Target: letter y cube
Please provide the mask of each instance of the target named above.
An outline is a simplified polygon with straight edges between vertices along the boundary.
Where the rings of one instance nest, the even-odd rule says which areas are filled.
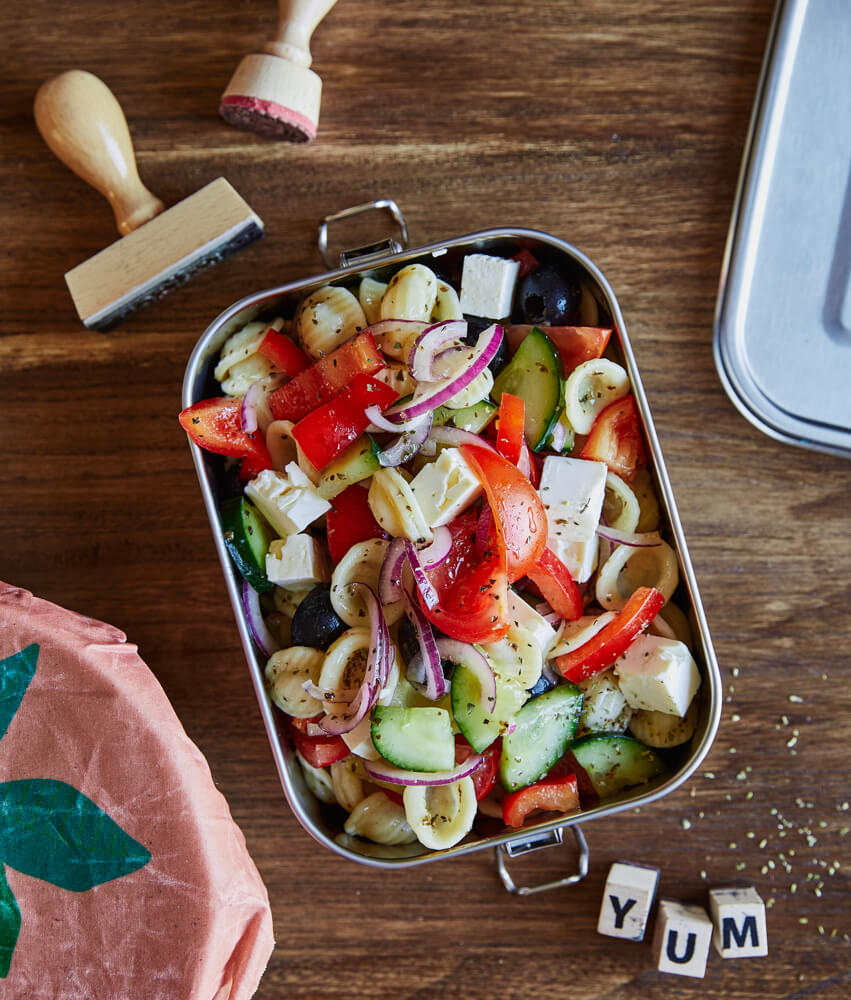
[[[616,861],[611,867],[606,882],[597,928],[599,934],[638,941],[643,940],[648,917],[656,892],[659,876],[658,868]]]

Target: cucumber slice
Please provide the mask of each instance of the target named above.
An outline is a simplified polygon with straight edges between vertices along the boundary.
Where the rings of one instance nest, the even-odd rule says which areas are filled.
[[[575,742],[570,748],[578,764],[585,770],[594,789],[601,800],[612,796],[626,788],[644,783],[665,772],[666,768],[661,758],[654,750],[632,737],[620,734],[606,733],[589,735]]]
[[[500,779],[505,789],[512,792],[531,784],[543,777],[564,754],[574,735],[581,710],[583,695],[571,682],[559,685],[527,702],[516,715],[516,727],[513,732],[504,736],[500,761]]]
[[[323,470],[316,488],[317,492],[326,500],[330,500],[340,494],[349,486],[371,476],[381,468],[378,458],[379,447],[370,435],[366,434],[357,439]]]
[[[451,770],[455,763],[455,747],[449,711],[435,707],[415,707],[379,706],[374,709],[371,734],[374,745],[383,758],[403,769],[424,772]]]
[[[244,497],[233,497],[223,503],[220,512],[220,518],[225,544],[237,569],[253,589],[258,592],[268,591],[274,586],[267,578],[265,568],[265,558],[271,542],[278,536],[253,504]]]
[[[530,448],[534,451],[544,448],[552,429],[558,419],[564,406],[564,381],[560,356],[546,335],[537,327],[533,327],[521,343],[513,358],[496,378],[491,396],[498,403],[503,392],[508,392],[525,400],[525,436]]]
[[[489,400],[483,399],[467,407],[457,409],[446,406],[437,407],[434,412],[433,421],[433,426],[442,426],[451,422],[458,428],[475,433],[480,433],[491,421],[497,413],[497,406]]]

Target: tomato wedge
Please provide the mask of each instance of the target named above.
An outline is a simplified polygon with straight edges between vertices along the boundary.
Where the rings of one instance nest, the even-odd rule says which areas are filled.
[[[479,445],[463,444],[459,449],[482,484],[494,517],[499,547],[504,550],[506,570],[510,583],[522,577],[537,564],[546,545],[547,533],[547,518],[543,502],[527,477],[520,472],[516,466],[497,453]]]
[[[497,427],[496,451],[514,465],[518,465],[524,444],[525,404],[524,399],[503,391],[499,405],[499,410],[496,423]]]
[[[377,522],[368,503],[368,490],[359,484],[354,484],[332,499],[331,508],[326,515],[326,526],[329,551],[334,565],[338,564],[353,544],[375,538],[379,539],[388,537],[387,533]]]
[[[612,328],[592,327],[555,327],[537,323],[539,329],[543,331],[556,348],[561,358],[565,376],[569,375],[579,364],[589,360],[594,360],[602,356],[612,333]],[[531,329],[531,325],[520,324],[507,327],[506,335],[510,349],[513,353]]]
[[[310,736],[291,725],[290,734],[295,748],[312,767],[321,768],[327,767],[348,756],[350,752],[349,748],[340,736]]]
[[[612,472],[627,480],[631,480],[638,468],[646,466],[646,452],[634,397],[630,394],[605,407],[597,416],[580,454],[580,458],[604,462]]]
[[[496,783],[502,743],[499,738],[482,752],[483,761],[470,776],[473,781],[477,802],[491,792]],[[460,764],[474,753],[473,749],[461,734],[455,736],[455,754],[456,764]]]
[[[577,810],[580,805],[577,778],[573,774],[560,777],[546,777],[531,785],[505,796],[503,800],[503,818],[506,825],[515,828],[522,827],[528,816],[534,812],[543,810],[553,812],[567,813]]]
[[[556,666],[567,679],[576,682],[584,680],[612,665],[615,661],[650,624],[665,603],[664,595],[654,588],[639,587],[632,595],[616,617],[585,643],[573,651],[563,654],[555,659]]]
[[[578,587],[566,566],[549,548],[545,548],[537,566],[527,572],[527,577],[535,585],[552,609],[562,618],[569,621],[579,620],[584,611],[584,603]]]
[[[426,572],[438,595],[438,604],[430,610],[420,596],[420,605],[430,621],[446,635],[467,642],[490,642],[504,637],[509,627],[507,612],[508,581],[505,569],[505,554],[497,546],[481,555],[476,548],[477,514],[469,510],[449,524],[452,542],[449,555],[441,564]]]

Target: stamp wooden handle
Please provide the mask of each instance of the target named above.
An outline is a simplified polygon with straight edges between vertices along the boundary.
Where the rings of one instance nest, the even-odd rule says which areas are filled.
[[[279,0],[279,18],[278,27],[275,38],[264,46],[264,52],[286,59],[299,66],[309,67],[311,63],[310,42],[313,33],[319,23],[335,4],[337,0]]]
[[[126,119],[114,95],[98,77],[83,70],[72,70],[46,81],[36,94],[34,110],[37,126],[47,145],[64,164],[107,198],[114,212],[119,232],[125,236],[164,210],[164,204],[146,188],[139,177]]]

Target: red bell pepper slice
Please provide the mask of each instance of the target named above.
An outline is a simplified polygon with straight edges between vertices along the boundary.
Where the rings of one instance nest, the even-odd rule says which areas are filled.
[[[389,537],[387,532],[378,524],[368,503],[368,490],[358,484],[354,484],[332,499],[331,508],[326,515],[327,540],[332,562],[337,565],[354,544],[374,538],[381,539]]]
[[[633,395],[627,395],[604,408],[597,416],[580,454],[580,458],[604,462],[612,472],[627,480],[631,480],[638,468],[646,465],[646,452],[635,401]]]
[[[482,485],[494,517],[499,547],[504,549],[509,583],[526,575],[528,570],[537,564],[546,545],[547,531],[547,516],[542,500],[528,478],[502,456],[484,447],[471,444],[462,444],[460,450]]]
[[[477,802],[483,798],[492,791],[496,783],[501,751],[501,738],[499,738],[482,752],[482,762],[470,776],[473,781]],[[458,734],[455,738],[455,756],[456,764],[462,763],[474,754],[474,750],[462,735]]]
[[[514,465],[519,464],[524,442],[525,403],[523,399],[504,391],[500,399],[499,408],[496,424],[497,426],[496,451]]]
[[[329,400],[350,383],[353,377],[360,373],[372,375],[386,365],[370,332],[365,330],[298,374],[287,383],[271,393],[268,400],[271,411],[276,420],[286,419],[297,422],[319,406]]]
[[[566,678],[574,682],[582,681],[610,666],[625,652],[632,643],[650,624],[665,603],[664,595],[655,588],[639,587],[632,595],[616,617],[579,648],[555,658],[556,666]]]
[[[305,352],[299,347],[285,334],[270,327],[257,349],[266,358],[279,370],[292,377],[310,367],[311,361]]]
[[[503,819],[506,825],[515,828],[522,827],[525,821],[531,813],[542,810],[551,812],[570,813],[580,808],[577,778],[573,774],[560,777],[546,777],[531,785],[505,796],[503,800]]]
[[[505,553],[497,546],[482,554],[476,549],[477,515],[472,509],[448,524],[453,539],[449,555],[442,563],[426,572],[438,595],[438,605],[429,609],[419,594],[419,601],[424,613],[432,623],[446,635],[467,642],[488,642],[503,638],[508,630],[507,602],[508,582],[505,567]]]
[[[568,376],[579,364],[589,360],[594,360],[602,356],[612,333],[612,328],[592,327],[561,327],[538,324],[538,328],[542,330],[558,351],[562,361],[564,375]],[[506,336],[510,350],[514,353],[533,325],[518,324],[507,327]]]
[[[537,566],[527,571],[527,578],[533,583],[547,602],[560,617],[569,621],[575,621],[583,615],[584,603],[578,587],[566,566],[549,548],[545,548]]]
[[[355,374],[349,384],[330,400],[303,417],[292,429],[291,433],[307,459],[320,471],[326,466],[350,444],[365,431],[370,422],[364,411],[369,406],[376,405],[383,410],[398,398],[396,390],[377,379],[363,373]]]
[[[317,768],[324,768],[343,759],[348,756],[350,752],[349,748],[340,736],[310,736],[291,725],[290,734],[295,748],[310,765]]]
[[[246,432],[242,426],[241,411],[242,403],[240,399],[228,397],[216,397],[200,401],[183,410],[179,415],[179,422],[194,443],[208,451],[226,456],[243,458],[239,476],[245,481],[255,477],[263,469],[273,468],[273,463],[261,432]]]

